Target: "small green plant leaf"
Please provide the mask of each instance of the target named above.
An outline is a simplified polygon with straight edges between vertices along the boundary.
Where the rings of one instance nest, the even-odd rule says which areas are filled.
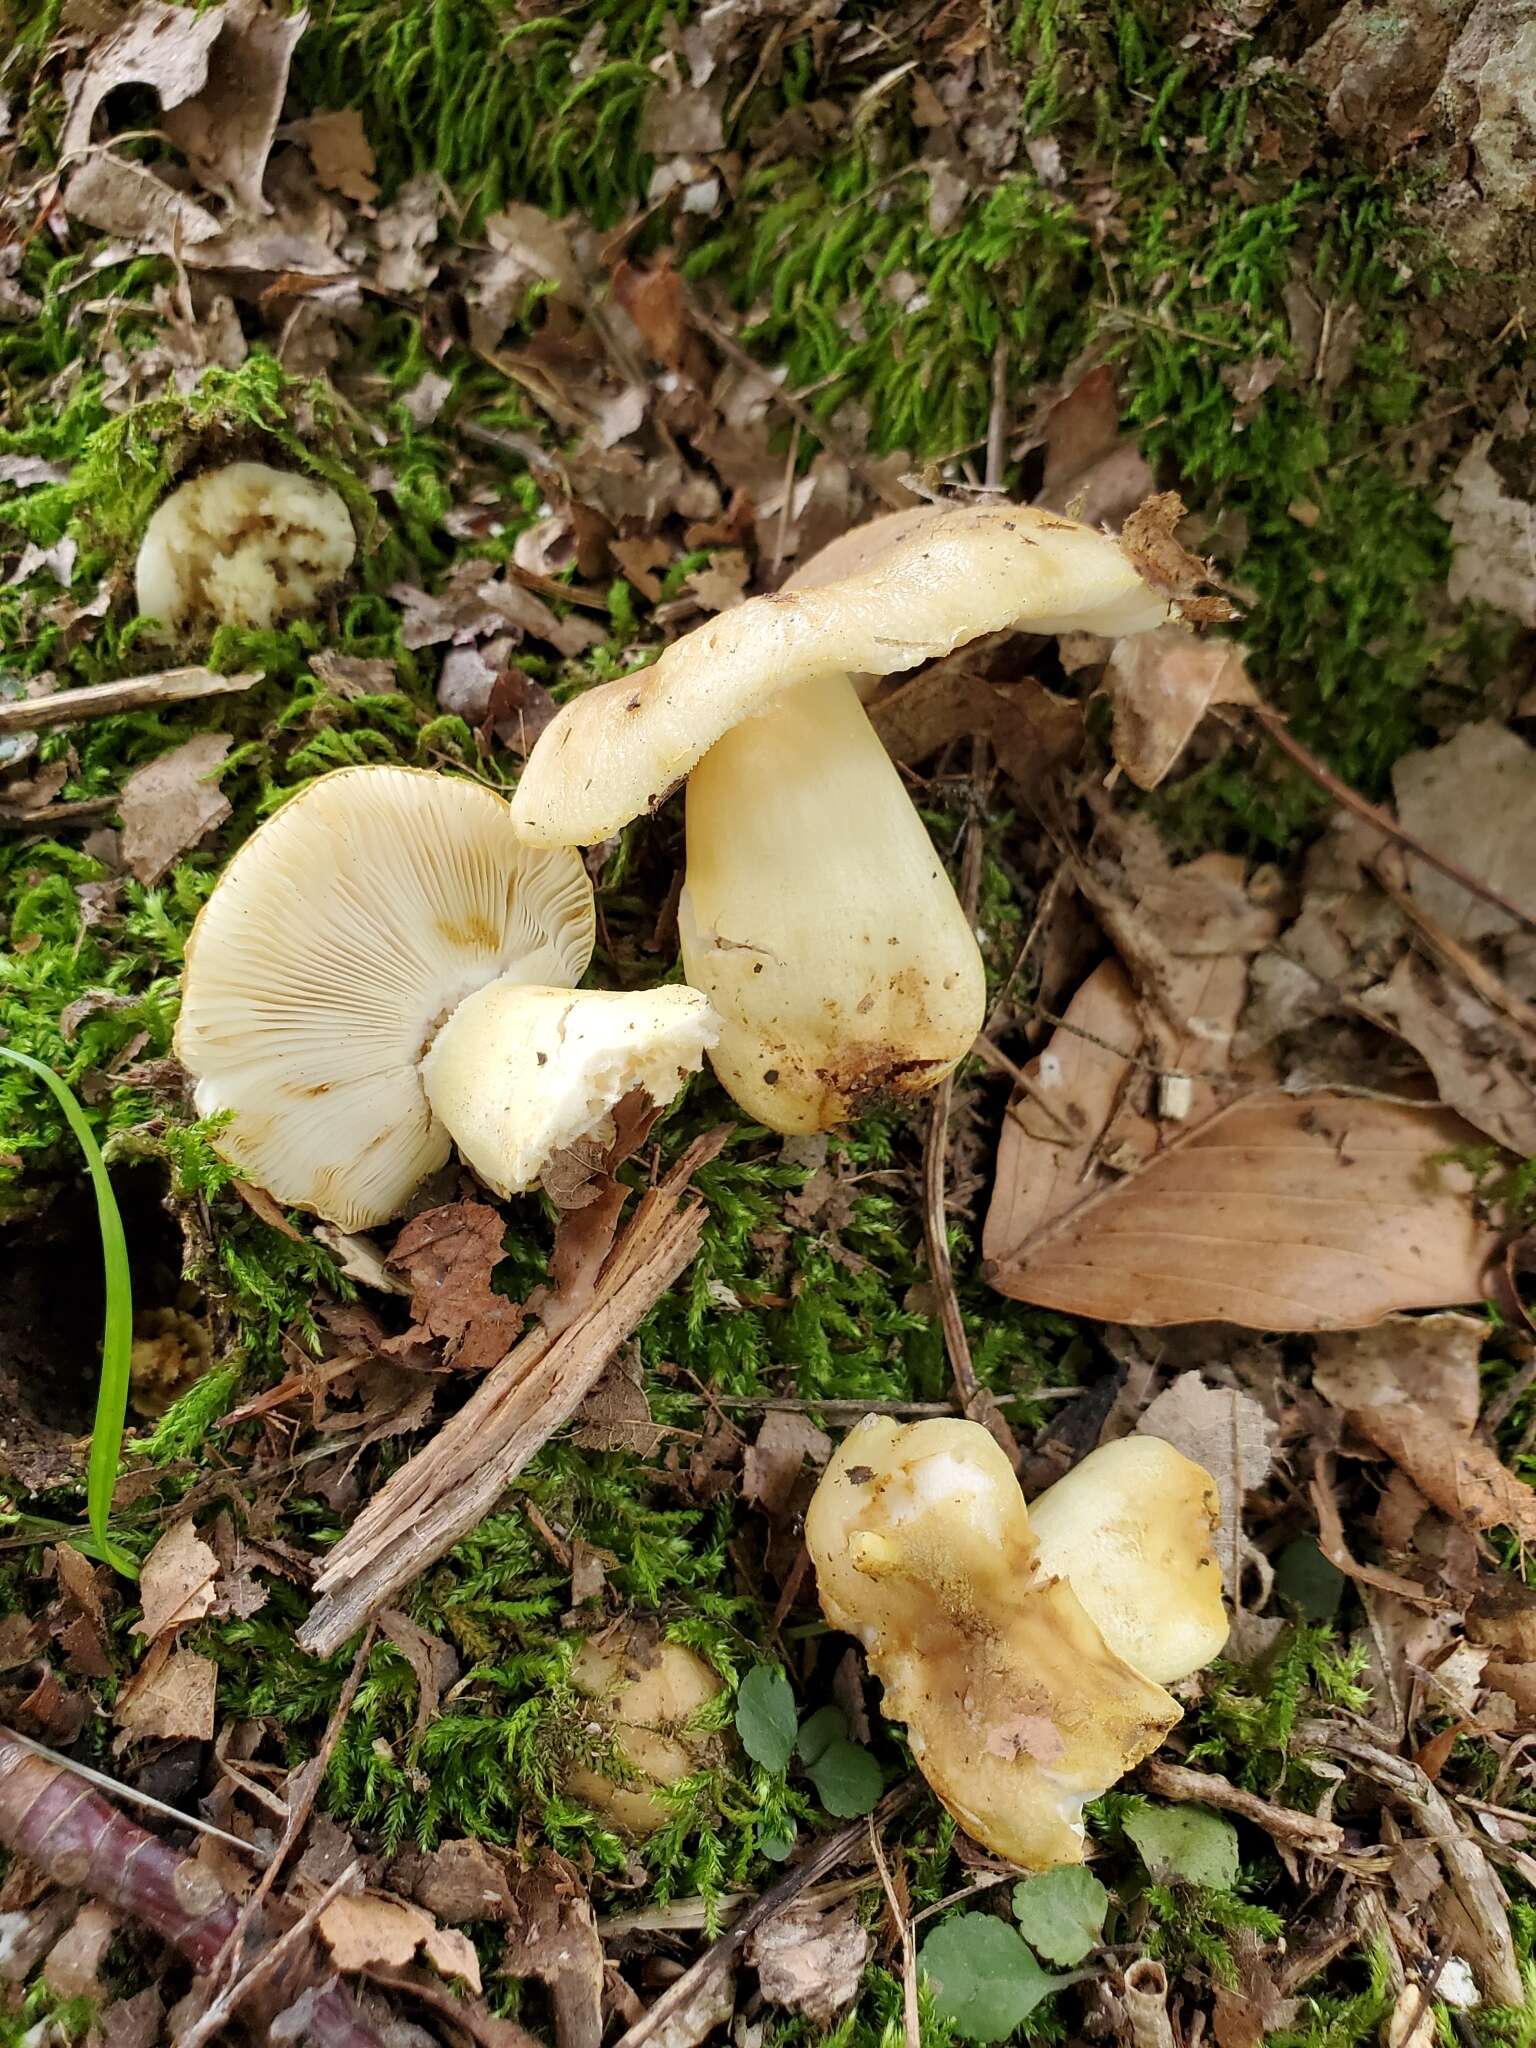
[[[747,1673],[738,1690],[735,1719],[738,1734],[749,1757],[764,1768],[779,1774],[786,1770],[794,1748],[797,1717],[793,1693],[785,1674],[777,1666],[759,1665]]]
[[[795,1745],[796,1752],[808,1771],[812,1771],[831,1745],[847,1737],[847,1721],[841,1710],[835,1705],[827,1705],[817,1710],[801,1724]]]
[[[798,1831],[793,1822],[787,1822],[780,1832],[768,1831],[758,1834],[757,1847],[760,1853],[771,1861],[780,1862],[787,1860],[795,1845]]]
[[[1239,1868],[1238,1838],[1232,1825],[1216,1813],[1195,1805],[1170,1806],[1146,1803],[1125,1819],[1124,1826],[1152,1876],[1160,1882],[1179,1882],[1228,1891],[1236,1884]]]
[[[109,1535],[109,1521],[120,1461],[130,1381],[132,1338],[132,1300],[130,1267],[121,1217],[102,1155],[79,1103],[67,1085],[43,1063],[15,1049],[0,1044],[0,1058],[23,1067],[41,1079],[53,1095],[84,1156],[96,1200],[105,1276],[105,1307],[101,1368],[87,1474],[88,1518],[96,1555],[126,1576],[138,1577],[138,1565]]]
[[[807,1764],[807,1772],[824,1807],[837,1818],[851,1818],[869,1813],[879,1801],[884,1787],[883,1773],[878,1763],[868,1750],[843,1738],[835,1738],[821,1751],[814,1764]]]
[[[1082,1866],[1064,1865],[1023,1881],[1013,1890],[1014,1911],[1024,1938],[1045,1960],[1067,1967],[1081,1962],[1099,1940],[1108,1910],[1109,1895],[1098,1879]]]
[[[946,1920],[922,1944],[918,1962],[931,1981],[937,2010],[962,2036],[985,2042],[1004,2040],[1064,1980],[1045,1973],[1020,1935],[1003,1921],[989,1914],[965,1913]]]

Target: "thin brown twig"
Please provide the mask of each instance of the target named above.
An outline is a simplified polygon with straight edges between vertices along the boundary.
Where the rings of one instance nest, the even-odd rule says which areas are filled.
[[[1330,796],[1474,896],[1496,908],[1528,930],[1536,931],[1536,917],[1445,855],[1440,854],[1383,809],[1358,794],[1294,737],[1283,719],[1267,705],[1252,706],[1253,714],[1278,747]]]
[[[248,1930],[309,1819],[322,1780],[347,1715],[355,1699],[376,1636],[377,1622],[370,1621],[314,1757],[302,1769],[284,1830],[271,1859],[240,1911],[234,1926],[209,1973],[211,1985],[217,1986],[234,1958],[242,1952]]]
[[[323,1912],[362,1868],[355,1858],[310,1907],[254,1962],[253,1966],[215,1998],[193,2025],[175,2035],[175,2048],[205,2048],[221,2031],[239,2007],[303,1943]]]
[[[866,1840],[866,1827],[887,1823],[906,1808],[917,1795],[921,1781],[913,1776],[888,1792],[868,1821],[859,1818],[818,1843],[805,1857],[765,1892],[659,1997],[642,2018],[622,2035],[614,2048],[644,2048],[667,2028],[667,2023],[694,1998],[701,1988],[732,1964],[754,1931],[790,1904],[814,1881],[857,1852]]]
[[[870,1847],[889,1909],[901,1942],[902,1954],[903,2017],[906,2048],[922,2048],[917,1992],[916,1960],[910,1917],[903,1909],[895,1890],[878,1832],[871,1816],[869,1827]]]

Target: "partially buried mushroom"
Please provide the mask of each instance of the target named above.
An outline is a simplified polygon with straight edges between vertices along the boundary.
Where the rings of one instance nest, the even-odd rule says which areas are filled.
[[[245,460],[202,474],[177,488],[159,505],[146,526],[136,565],[136,599],[139,612],[179,631],[231,624],[251,629],[269,629],[284,618],[313,610],[326,590],[350,569],[357,542],[346,504],[335,489],[313,477]]]
[[[709,1763],[719,1750],[718,1738],[699,1732],[692,1723],[721,1690],[720,1676],[692,1650],[634,1629],[585,1641],[571,1670],[572,1685],[594,1703],[590,1732],[608,1737],[623,1768],[617,1773],[580,1766],[567,1772],[563,1789],[631,1835],[648,1836],[673,1816],[665,1792]]]
[[[1065,1552],[1038,1537],[1008,1458],[981,1425],[953,1419],[903,1425],[872,1415],[853,1428],[828,1467],[806,1514],[806,1535],[827,1620],[861,1640],[884,1687],[885,1714],[904,1723],[923,1775],[968,1832],[992,1851],[1030,1870],[1084,1859],[1083,1808],[1157,1747],[1182,1712],[1163,1686],[1209,1661],[1226,1637],[1219,1573],[1211,1548],[1214,1508],[1209,1477],[1165,1444],[1088,1469],[1064,1504],[1042,1495],[1035,1511]],[[1115,1587],[1115,1559],[1132,1593],[1127,1601]],[[1089,1569],[1079,1582],[1076,1559],[1081,1541]]]
[[[341,769],[302,788],[239,850],[198,918],[187,949],[176,1051],[195,1080],[198,1112],[229,1117],[214,1142],[242,1173],[285,1202],[351,1230],[391,1218],[456,1144],[484,1180],[503,1196],[531,1186],[557,1151],[601,1129],[608,1112],[634,1087],[665,1105],[700,1064],[717,1028],[706,999],[686,986],[631,993],[574,990],[590,959],[595,931],[592,887],[577,854],[531,849],[514,831],[505,802],[469,780],[385,766]]]
[[[678,914],[685,973],[711,999],[723,1026],[711,1061],[725,1088],[750,1115],[783,1133],[828,1129],[879,1097],[915,1093],[936,1084],[969,1049],[982,1023],[985,990],[981,954],[935,848],[849,679],[909,670],[981,635],[1011,627],[1121,634],[1160,624],[1168,610],[1113,539],[1052,513],[1005,505],[892,517],[838,543],[824,573],[814,562],[784,591],[750,600],[680,639],[648,670],[573,699],[537,742],[513,804],[517,826],[535,845],[587,844],[616,830],[687,776],[687,874]]]

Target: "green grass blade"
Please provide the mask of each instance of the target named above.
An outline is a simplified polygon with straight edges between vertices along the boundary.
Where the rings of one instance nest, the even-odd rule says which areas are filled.
[[[104,1161],[88,1122],[72,1091],[50,1068],[29,1055],[0,1044],[0,1057],[35,1073],[51,1091],[85,1158],[96,1198],[105,1278],[105,1310],[100,1378],[88,1468],[87,1495],[88,1517],[96,1553],[120,1572],[137,1577],[137,1564],[110,1538],[109,1523],[123,1437],[129,1388],[132,1338],[131,1278],[123,1224]]]

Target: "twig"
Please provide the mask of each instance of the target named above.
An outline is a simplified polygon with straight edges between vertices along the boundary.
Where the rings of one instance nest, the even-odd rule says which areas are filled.
[[[692,2000],[698,1991],[732,1963],[757,1928],[792,1903],[810,1884],[857,1852],[865,1842],[867,1826],[888,1823],[916,1798],[920,1782],[914,1776],[888,1793],[869,1820],[858,1819],[818,1843],[804,1858],[764,1893],[658,1998],[645,2015],[622,2035],[614,2048],[642,2048],[665,2030],[668,2021]]]
[[[1473,895],[1497,909],[1528,930],[1536,931],[1536,917],[1446,856],[1438,853],[1381,808],[1358,794],[1328,768],[1292,735],[1283,718],[1263,704],[1252,707],[1253,714],[1278,747],[1330,796]]]
[[[718,1407],[750,1411],[825,1414],[830,1418],[857,1417],[870,1413],[909,1416],[941,1416],[954,1414],[957,1403],[953,1400],[926,1402],[868,1398],[854,1399],[800,1399],[769,1397],[730,1396],[716,1393],[713,1397]],[[1082,1387],[1045,1388],[994,1396],[999,1405],[1018,1402],[1073,1399],[1083,1392]]]
[[[872,1817],[869,1824],[870,1846],[875,1864],[902,1948],[903,2019],[906,2048],[922,2048],[917,1991],[916,1959],[910,1918],[898,1899],[875,1824]]]
[[[187,1826],[220,1841],[259,1864],[266,1864],[271,1853],[257,1844],[225,1831],[194,1813],[173,1807],[136,1788],[70,1759],[12,1729],[0,1727],[0,1741],[14,1742],[49,1762],[69,1771],[117,1799],[157,1813],[179,1826]]]
[[[322,1596],[297,1635],[300,1646],[313,1655],[333,1654],[370,1617],[481,1520],[535,1452],[569,1419],[634,1326],[691,1263],[702,1240],[704,1206],[696,1200],[679,1207],[693,1172],[718,1151],[727,1133],[722,1127],[696,1142],[659,1185],[646,1191],[603,1268],[593,1299],[556,1335],[539,1328],[517,1346],[433,1440],[394,1474],[328,1556],[315,1581]]]
[[[1337,1823],[1275,1804],[1237,1786],[1221,1776],[1192,1769],[1155,1756],[1143,1763],[1142,1778],[1151,1792],[1174,1802],[1196,1802],[1232,1812],[1264,1829],[1276,1842],[1316,1855],[1336,1856],[1345,1848],[1345,1831]]]
[[[46,805],[36,809],[25,808],[18,804],[0,804],[0,829],[21,832],[32,831],[51,832],[59,828],[93,824],[112,813],[117,807],[117,797],[109,796]]]
[[[57,692],[43,697],[0,701],[0,735],[45,729],[100,717],[199,699],[243,693],[264,679],[261,672],[220,675],[205,667],[195,666]]]
[[[201,2048],[214,2039],[234,2013],[305,1940],[323,1912],[362,1868],[355,1858],[327,1889],[275,1943],[256,1960],[251,1969],[216,1997],[194,2024],[175,2035],[175,2048]]]
[[[309,1819],[323,1776],[357,1692],[373,1645],[377,1627],[370,1621],[314,1757],[302,1768],[284,1830],[271,1860],[241,1908],[236,1923],[209,1972],[214,1986],[218,1985],[234,1957],[242,1951],[249,1928]]]
[[[1074,1145],[1082,1142],[1081,1133],[1075,1130],[1029,1074],[990,1040],[984,1032],[973,1041],[972,1051],[996,1069],[1011,1078],[1016,1086],[1062,1132],[1063,1142]]]

